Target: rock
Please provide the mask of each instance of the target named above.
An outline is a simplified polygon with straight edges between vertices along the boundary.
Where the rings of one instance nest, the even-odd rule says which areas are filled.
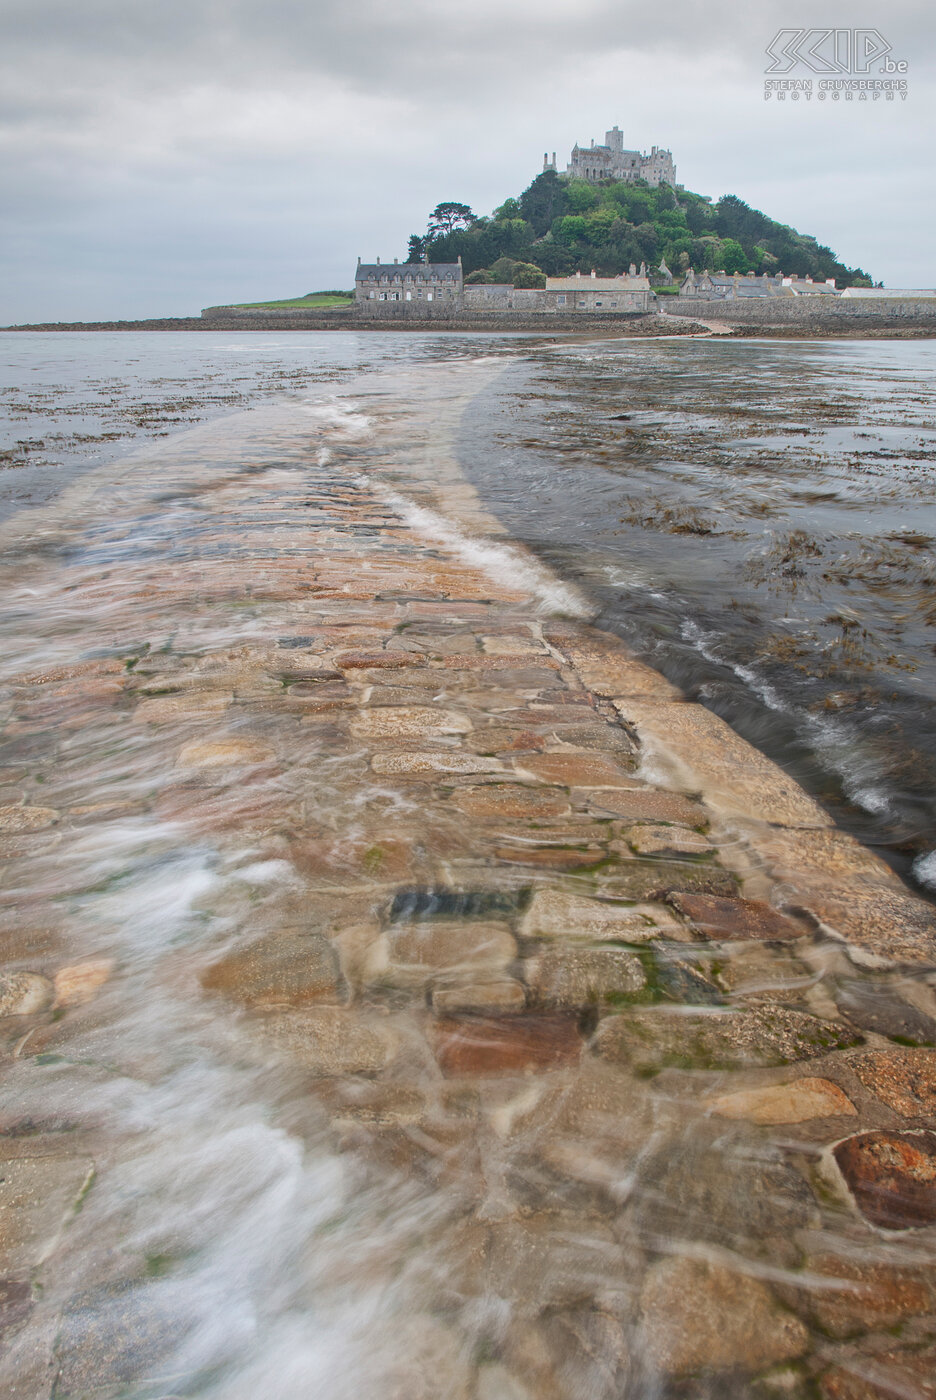
[[[296,932],[267,935],[245,948],[233,951],[207,969],[200,980],[207,990],[218,991],[250,1005],[279,1004],[300,1005],[311,1002],[345,1000],[345,992],[336,951],[325,937]]]
[[[546,1070],[576,1061],[580,1053],[581,1041],[575,1017],[558,1013],[509,1017],[452,1017],[441,1019],[430,1029],[430,1036],[437,1059],[444,1074],[448,1076],[500,1073],[516,1073],[531,1069]]]
[[[882,1229],[899,1230],[936,1224],[936,1133],[872,1131],[855,1135],[840,1142],[833,1149],[834,1160],[861,1214],[872,1224]]]
[[[882,1051],[873,1051],[856,1057],[852,1062],[852,1067],[864,1085],[884,1103],[898,1113],[909,1118],[936,1114],[936,1049],[895,1048]]]
[[[503,771],[505,765],[498,759],[471,754],[438,752],[418,753],[379,753],[374,755],[371,761],[372,772],[382,775],[435,774],[450,775],[468,775]]]
[[[733,951],[731,956],[719,958],[718,984],[733,998],[788,1001],[795,1000],[809,988],[813,980],[809,970],[803,963],[771,945],[759,942],[745,943]]]
[[[764,902],[697,893],[675,892],[668,896],[667,902],[679,913],[689,920],[698,936],[704,939],[727,942],[748,939],[768,941],[790,941],[803,936],[803,930]]]
[[[268,762],[275,756],[271,746],[253,741],[232,739],[212,742],[194,742],[184,745],[179,753],[177,762],[180,766],[193,768],[246,766]]]
[[[603,847],[587,847],[583,849],[572,849],[554,844],[542,845],[532,845],[527,842],[518,841],[511,845],[505,844],[494,848],[494,857],[497,861],[562,871],[585,870],[597,865],[607,858],[607,853]]]
[[[704,789],[707,801],[715,801],[724,810],[778,825],[821,828],[833,825],[829,816],[785,772],[740,737],[724,720],[698,704],[649,701],[639,698],[618,706],[623,718],[635,725],[642,742],[654,753],[661,753],[676,761],[694,787]]]
[[[353,736],[361,740],[400,739],[466,734],[471,730],[471,723],[466,715],[443,707],[423,706],[388,706],[362,711],[351,721],[350,728]]]
[[[471,1400],[473,1371],[470,1362],[470,1350],[465,1340],[454,1330],[428,1315],[418,1314],[396,1318],[383,1336],[378,1329],[370,1329],[366,1338],[370,1365],[366,1367],[362,1385],[357,1394],[361,1400],[442,1400]]]
[[[0,1339],[5,1340],[8,1334],[12,1332],[28,1319],[34,1307],[31,1283],[25,1280],[18,1280],[3,1278],[0,1282]]]
[[[7,1272],[28,1272],[52,1253],[68,1218],[92,1180],[94,1165],[90,1157],[23,1157],[0,1161],[0,1270]]]
[[[372,651],[344,652],[334,658],[334,665],[340,670],[359,669],[395,669],[425,665],[425,659],[417,653],[403,653],[392,651],[379,650]]]
[[[23,972],[0,973],[0,1017],[31,1015],[45,1010],[52,1002],[54,993],[53,984],[45,977],[38,974]]]
[[[94,999],[98,991],[109,979],[114,967],[114,961],[110,959],[96,959],[60,968],[54,978],[55,1002],[56,1007],[66,1007],[86,1004]]]
[[[477,1400],[534,1400],[533,1395],[520,1380],[503,1366],[498,1364],[490,1364],[479,1367],[476,1391]]]
[[[888,884],[903,890],[900,879],[887,863],[848,833],[831,827],[824,830],[802,831],[776,828],[760,836],[758,840],[758,853],[768,864],[778,880],[789,882],[798,888],[811,881],[823,885],[860,880],[871,880],[875,885]]]
[[[503,784],[459,791],[451,797],[452,804],[468,816],[482,819],[489,818],[495,819],[522,818],[537,820],[569,814],[570,806],[565,794],[532,789],[518,785]]]
[[[857,1026],[905,1043],[919,1045],[936,1045],[936,1020],[901,999],[888,984],[865,976],[864,978],[839,981],[834,993],[839,1009]]]
[[[323,1075],[374,1072],[384,1067],[393,1056],[396,1046],[396,1036],[385,1022],[363,1016],[345,1007],[314,1006],[302,1011],[270,1012],[248,1023],[249,1033],[262,1051],[271,1055],[274,1060],[289,1062]]]
[[[541,937],[578,938],[593,941],[607,940],[637,944],[668,935],[675,922],[663,906],[611,903],[559,891],[541,889],[536,891],[521,927],[522,936],[529,938]]]
[[[582,794],[589,802],[589,810],[595,814],[616,816],[628,821],[671,822],[694,828],[706,825],[708,821],[708,814],[703,806],[684,796],[647,787],[634,787],[628,790],[604,791],[597,793],[588,791]]]
[[[833,1367],[820,1378],[819,1389],[823,1400],[936,1400],[936,1348],[928,1346],[921,1349],[881,1352],[868,1356],[856,1356],[851,1362]]]
[[[566,652],[572,664],[586,686],[597,694],[606,697],[642,696],[659,700],[675,701],[681,699],[681,692],[659,673],[637,659],[622,652],[610,652],[600,653],[572,647]]]
[[[810,1119],[856,1115],[855,1107],[839,1087],[827,1079],[805,1077],[788,1083],[741,1091],[708,1099],[705,1104],[718,1116],[733,1119],[740,1119],[763,1125],[774,1125],[804,1122]]]
[[[183,1346],[187,1332],[198,1322],[197,1312],[193,1317],[168,1283],[156,1280],[148,1284],[118,1283],[76,1294],[67,1302],[56,1341],[56,1388],[66,1397],[126,1394],[134,1381],[142,1381],[149,1392],[161,1394],[165,1383],[155,1378],[171,1369],[170,1355]],[[145,1384],[155,1379],[155,1386]]]
[[[648,1270],[641,1295],[643,1349],[652,1367],[667,1376],[677,1376],[701,1370],[758,1370],[798,1357],[808,1349],[809,1335],[801,1321],[781,1310],[765,1286],[756,1279],[700,1260],[679,1257],[662,1259]]]
[[[546,1005],[582,1007],[616,997],[631,997],[645,987],[647,978],[639,959],[633,954],[618,948],[606,946],[595,948],[577,945],[567,948],[553,947],[525,963],[524,976],[536,1001]]]
[[[855,1043],[857,1037],[846,1028],[793,1009],[770,1004],[737,1011],[719,1009],[686,1011],[670,1007],[638,1008],[602,1020],[594,1038],[595,1051],[614,1062],[630,1064],[644,1072],[675,1066],[684,1068],[727,1069],[785,1064],[812,1058]]]
[[[182,721],[192,719],[217,717],[233,702],[233,694],[206,691],[180,695],[164,696],[145,700],[139,703],[133,712],[133,718],[136,723],[162,723]]]
[[[614,753],[618,755],[618,762],[623,763],[626,758],[630,759],[629,768],[636,769],[638,748],[623,727],[604,722],[573,723],[574,716],[570,714],[559,718],[553,718],[548,723],[550,738],[568,748],[577,748],[596,751],[606,754]]]
[[[654,970],[653,981],[655,990],[670,1000],[685,1004],[718,1006],[725,1004],[725,999],[718,987],[704,971],[692,961],[674,955],[671,949],[655,943],[652,950]]]
[[[523,1010],[526,1002],[526,992],[523,984],[511,978],[501,977],[475,980],[461,985],[452,986],[444,985],[434,987],[432,995],[433,1009],[440,1015],[477,1012],[518,1012]]]
[[[478,727],[472,734],[466,737],[465,746],[473,752],[485,755],[505,753],[537,753],[545,747],[546,740],[543,736],[521,727],[498,726]]]
[[[475,920],[438,920],[394,925],[387,931],[388,965],[379,978],[393,985],[420,985],[442,973],[448,978],[459,975],[503,972],[517,955],[516,945],[508,924]]]
[[[676,826],[638,825],[624,830],[621,835],[629,848],[641,855],[654,855],[661,854],[681,856],[702,856],[711,854],[714,849],[706,837],[697,832]]]
[[[867,888],[854,884],[850,887],[831,891],[817,888],[802,896],[802,903],[831,932],[850,945],[854,960],[873,966],[891,964],[936,966],[936,908],[904,891],[887,887]]]
[[[58,821],[60,815],[58,811],[52,808],[37,806],[5,805],[0,807],[0,833],[25,833],[43,830]]]
[[[809,1281],[802,1290],[801,1305],[815,1324],[832,1337],[845,1338],[866,1331],[891,1328],[906,1318],[925,1314],[932,1308],[936,1291],[926,1269],[901,1267],[888,1262],[877,1262],[824,1253],[808,1259],[804,1272]]]
[[[545,1307],[568,1307],[594,1300],[595,1295],[610,1291],[625,1291],[639,1258],[628,1258],[624,1248],[606,1223],[588,1217],[565,1212],[537,1214],[517,1221],[499,1221],[492,1232],[489,1250],[489,1269],[492,1288],[498,1296],[512,1300],[524,1311],[538,1312]]]
[[[731,1131],[725,1124],[700,1124],[696,1132],[682,1141],[671,1141],[644,1156],[637,1166],[638,1182],[633,1195],[635,1220],[641,1231],[653,1241],[663,1238],[691,1240],[726,1246],[747,1253],[783,1253],[797,1230],[819,1226],[820,1216],[813,1194],[804,1178],[765,1144],[754,1152],[742,1130]]]
[[[617,1400],[630,1393],[630,1352],[626,1333],[620,1318],[607,1311],[583,1305],[543,1313],[538,1320],[518,1318],[515,1311],[503,1342],[503,1351],[515,1374],[523,1377],[536,1400]]]
[[[612,758],[591,751],[583,753],[553,753],[527,756],[514,760],[514,770],[521,776],[534,778],[546,783],[578,788],[615,789],[632,787],[634,781],[631,773]]]

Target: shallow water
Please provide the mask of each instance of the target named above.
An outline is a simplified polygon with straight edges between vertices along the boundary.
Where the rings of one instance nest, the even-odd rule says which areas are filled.
[[[902,874],[932,890],[936,820],[936,349],[931,342],[727,342],[717,340],[609,342],[536,351],[506,372],[495,395],[475,404],[465,421],[460,450],[471,480],[507,527],[565,575],[580,582],[599,602],[601,623],[625,638],[654,665],[776,759],[836,812],[837,819],[885,853]]]
[[[77,965],[92,993],[0,1021],[6,1057],[2,1187],[22,1171],[43,1252],[0,1238],[15,1286],[31,1288],[31,1320],[0,1364],[0,1385],[29,1400],[169,1400],[169,1396],[293,1400],[643,1400],[815,1394],[812,1377],[831,1362],[872,1367],[776,1306],[807,1316],[842,1286],[827,1258],[931,1270],[933,1230],[876,1233],[822,1178],[830,1144],[855,1128],[898,1122],[836,1055],[838,1045],[928,1044],[934,1006],[924,973],[860,972],[837,944],[795,921],[787,945],[694,943],[657,888],[737,892],[736,869],[765,897],[772,889],[744,824],[689,806],[683,825],[708,823],[713,848],[642,858],[606,789],[536,788],[524,763],[610,764],[638,801],[659,795],[615,715],[562,666],[542,630],[557,615],[587,620],[600,589],[573,549],[561,579],[499,533],[458,474],[474,413],[481,446],[543,406],[543,368],[515,346],[404,337],[381,368],[329,341],[343,383],[309,386],[179,433],[80,475],[48,509],[7,522],[0,646],[4,969],[49,978]],[[859,1106],[763,1129],[710,1108],[754,1063],[664,1049],[661,1063],[631,1065],[590,1047],[597,1024],[651,1015],[662,1038],[766,1014],[779,1002],[822,1038],[807,1048],[816,1073],[842,1076]],[[599,950],[634,980],[608,995],[554,991],[566,973],[531,919],[537,893],[554,891],[637,922]],[[440,994],[460,993],[474,938],[510,944],[510,964],[494,962],[496,991],[530,996],[524,1016],[483,1015],[446,1042]],[[715,1358],[715,1379],[672,1379],[664,1352],[683,1343],[667,1321],[683,1295],[717,1296],[729,1280],[738,1311],[704,1316],[693,1343]],[[434,706],[443,718],[417,745],[439,769],[395,778],[392,763],[418,740],[381,727],[386,715],[419,727]],[[433,979],[421,964],[422,942],[457,928],[466,947]],[[287,952],[271,991],[249,956],[265,938]],[[338,948],[341,972],[309,991],[308,964]],[[751,1082],[772,1084],[793,1072],[773,1055]],[[779,1368],[780,1378],[749,1389],[748,1374]],[[212,971],[247,953],[237,980]],[[412,960],[386,958],[386,947],[409,942]],[[911,1305],[910,1342],[928,1338]],[[531,504],[549,521],[542,488]]]

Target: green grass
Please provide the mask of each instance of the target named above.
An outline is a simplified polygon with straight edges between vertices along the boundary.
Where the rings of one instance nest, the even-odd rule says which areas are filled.
[[[297,298],[250,303],[234,304],[240,309],[273,309],[343,307],[352,304],[354,296],[353,292],[335,291],[313,292]]]

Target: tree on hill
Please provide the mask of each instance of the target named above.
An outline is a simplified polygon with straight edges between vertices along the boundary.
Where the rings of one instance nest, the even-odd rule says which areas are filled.
[[[438,204],[430,216],[426,237],[431,238],[452,233],[456,228],[466,228],[475,222],[475,215],[467,204],[451,201]]]
[[[644,181],[591,183],[567,178],[550,169],[537,176],[519,197],[506,199],[490,217],[476,218],[468,205],[451,202],[436,207],[424,241],[414,234],[410,241],[410,259],[418,246],[430,261],[454,261],[460,256],[467,276],[476,271],[491,272],[500,259],[531,265],[549,277],[594,269],[613,276],[642,261],[656,265],[662,258],[671,269],[777,272],[821,280],[834,277],[839,286],[871,286],[871,279],[859,268],[848,268],[814,238],[771,219],[734,195],[724,195],[716,204],[707,196],[666,185],[652,187]]]

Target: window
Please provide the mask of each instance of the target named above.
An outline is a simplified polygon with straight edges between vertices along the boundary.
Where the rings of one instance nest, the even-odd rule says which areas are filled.
[[[557,294],[557,305],[566,306],[566,298],[565,294]]]
[[[432,301],[433,299],[433,292],[428,290],[427,295],[427,301]]]
[[[405,298],[408,302],[412,300],[412,291],[407,290],[405,294]]]

